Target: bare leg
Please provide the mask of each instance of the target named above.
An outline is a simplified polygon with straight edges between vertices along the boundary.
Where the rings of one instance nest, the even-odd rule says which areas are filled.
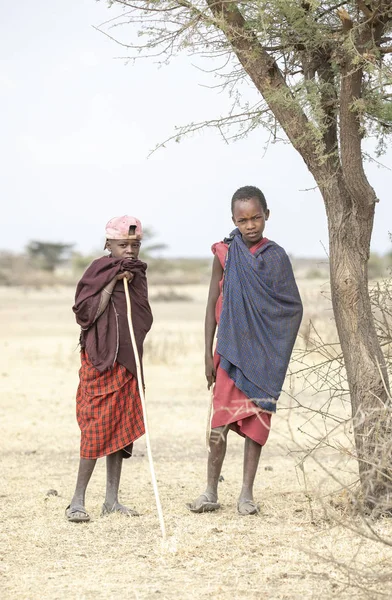
[[[66,510],[66,515],[69,521],[73,522],[88,521],[90,518],[88,514],[85,510],[85,496],[87,487],[96,464],[96,459],[85,459],[81,458],[80,460],[76,486],[72,500],[69,506]]]
[[[240,495],[238,501],[238,506],[244,503],[248,503],[248,507],[245,507],[243,514],[253,514],[258,511],[253,509],[255,508],[253,494],[253,486],[259,463],[262,446],[256,442],[247,437],[245,440],[244,452],[243,475],[243,483]]]
[[[75,506],[73,505],[85,506],[85,495],[87,487],[95,467],[96,463],[96,459],[85,459],[81,458],[80,460],[78,473],[76,486],[75,490],[74,495],[71,502],[71,507]]]
[[[207,483],[205,492],[192,502],[191,504],[187,505],[190,510],[194,512],[199,512],[212,511],[221,507],[217,502],[218,496],[218,482],[226,452],[228,427],[219,427],[211,431],[210,440],[210,451],[208,456],[207,473]]]
[[[119,512],[129,516],[135,516],[139,513],[130,509],[119,503],[118,498],[118,493],[123,459],[122,450],[106,456],[107,477],[106,492],[105,500],[102,511],[102,514],[107,514],[113,512]]]
[[[221,427],[212,430],[210,437],[210,451],[208,456],[207,473],[207,482],[206,493],[212,496],[216,502],[218,495],[218,484],[226,452],[227,444],[227,438],[228,428]]]

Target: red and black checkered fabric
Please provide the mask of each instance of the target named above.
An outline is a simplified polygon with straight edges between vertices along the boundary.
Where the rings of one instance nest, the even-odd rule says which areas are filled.
[[[115,362],[113,369],[100,373],[89,361],[86,353],[81,351],[81,367],[79,373],[80,380],[77,392],[76,405],[77,419],[81,432],[81,440],[80,457],[87,459],[96,459],[126,448],[145,433],[142,405],[138,390],[137,380],[125,367]]]

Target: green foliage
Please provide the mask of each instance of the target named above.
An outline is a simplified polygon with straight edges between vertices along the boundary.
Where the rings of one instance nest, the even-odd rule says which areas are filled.
[[[168,246],[164,243],[158,243],[154,242],[156,235],[154,230],[149,227],[143,227],[143,237],[140,254],[140,259],[149,262],[149,267],[154,266],[154,270],[164,273],[167,269],[165,260],[159,258],[160,251],[165,250]],[[71,257],[72,261],[72,270],[79,275],[85,271],[86,269],[97,256],[90,254],[85,255],[79,252],[73,252]]]
[[[310,280],[317,279],[325,278],[325,274],[319,269],[315,268],[310,268],[306,273],[305,278]]]
[[[230,115],[180,127],[171,139],[179,141],[183,135],[196,131],[202,126],[217,127],[225,139],[243,137],[256,127],[264,125],[276,140],[281,123],[280,108],[305,114],[310,124],[303,131],[303,137],[314,141],[314,150],[321,163],[340,151],[336,139],[329,144],[325,134],[340,128],[341,86],[345,78],[357,72],[361,74],[361,88],[354,92],[351,110],[358,115],[362,136],[378,136],[380,153],[386,146],[386,138],[392,131],[392,44],[391,40],[392,24],[391,4],[389,0],[360,2],[353,0],[342,3],[335,0],[254,0],[247,2],[213,2],[209,0],[110,0],[108,4],[121,6],[126,16],[114,19],[115,25],[133,26],[138,33],[138,38],[134,45],[127,40],[127,47],[134,57],[149,56],[164,63],[181,51],[200,56],[201,67],[205,66],[204,60],[215,56],[219,62],[215,72],[218,82],[231,96],[233,103]],[[249,64],[256,63],[262,67],[265,62],[278,69],[284,85],[266,86],[255,102],[248,98],[253,96],[242,84],[249,79]],[[260,90],[259,81],[250,81]],[[296,140],[298,146],[304,145],[304,140]]]
[[[143,230],[143,237],[140,255],[141,260],[147,260],[151,258],[156,258],[156,254],[163,250],[167,249],[168,245],[164,243],[154,243],[153,241],[156,235],[153,229],[149,227],[145,227]]]
[[[392,266],[392,251],[382,256],[381,256],[376,253],[371,253],[369,258],[368,265],[368,271],[369,279],[377,279],[387,277],[391,275],[390,271]]]
[[[368,271],[369,279],[376,279],[385,276],[385,265],[383,259],[379,255],[375,253],[371,253],[369,258],[368,265]]]
[[[73,252],[72,255],[72,267],[73,271],[77,273],[83,273],[86,269],[96,257],[91,255],[84,255],[79,252]]]
[[[56,267],[63,263],[70,256],[73,244],[54,243],[50,242],[32,241],[26,246],[26,251],[34,266],[48,272],[53,273]]]

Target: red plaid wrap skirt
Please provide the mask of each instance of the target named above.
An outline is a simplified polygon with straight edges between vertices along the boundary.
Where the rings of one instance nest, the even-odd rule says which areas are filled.
[[[77,392],[76,405],[77,420],[81,431],[80,457],[86,459],[94,459],[105,456],[121,450],[132,450],[127,448],[137,439],[145,433],[142,405],[138,390],[137,379],[123,366],[116,362],[112,369],[101,373],[91,364],[86,353],[81,351],[81,367],[79,373],[80,380]]]

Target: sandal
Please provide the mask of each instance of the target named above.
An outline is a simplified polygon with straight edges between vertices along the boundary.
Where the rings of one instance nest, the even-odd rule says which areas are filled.
[[[191,503],[186,504],[186,507],[192,512],[197,513],[212,512],[217,510],[221,508],[221,505],[217,502],[211,501],[207,494],[202,494],[195,500]]]
[[[90,516],[83,506],[81,505],[68,505],[65,511],[65,516],[68,522],[80,523],[83,522],[90,522]]]
[[[259,514],[260,510],[260,506],[254,502],[250,500],[242,500],[244,501],[239,501],[237,505],[237,510],[239,514],[243,516]]]
[[[136,510],[128,508],[120,504],[117,503],[116,502],[110,510],[104,502],[100,515],[101,517],[106,516],[110,514],[117,513],[123,514],[124,516],[131,517],[137,517],[141,515],[136,511]]]

